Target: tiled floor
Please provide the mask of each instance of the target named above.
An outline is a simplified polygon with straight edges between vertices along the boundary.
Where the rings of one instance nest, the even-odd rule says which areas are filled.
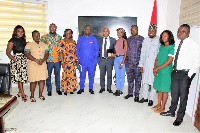
[[[94,88],[95,94],[91,95],[88,91],[88,85],[86,85],[85,92],[80,95],[75,94],[66,96],[65,95],[59,96],[55,93],[55,86],[54,88],[53,95],[50,97],[47,96],[46,89],[44,91],[45,101],[41,101],[38,97],[38,87],[36,90],[35,95],[36,99],[36,103],[31,103],[30,100],[24,103],[19,97],[17,102],[8,113],[4,116],[5,128],[17,128],[17,133],[126,133],[145,132],[149,133],[154,132],[194,132],[198,132],[191,122],[191,118],[186,114],[183,121],[182,125],[178,127],[174,127],[172,124],[175,118],[171,117],[163,117],[153,112],[150,107],[147,106],[147,103],[141,104],[134,102],[133,98],[126,100],[122,97],[116,97],[111,94],[104,92],[102,94],[98,93],[100,88],[99,84],[94,84]],[[26,94],[30,96],[29,85],[25,85],[25,90]],[[16,95],[18,91],[16,87],[11,90],[11,95]],[[128,94],[127,93],[127,86],[124,87],[124,95]],[[169,98],[168,100],[166,109],[168,109],[170,102]],[[115,90],[115,84],[111,87]]]

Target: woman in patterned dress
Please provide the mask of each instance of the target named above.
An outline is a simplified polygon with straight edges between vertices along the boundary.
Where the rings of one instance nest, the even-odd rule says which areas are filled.
[[[79,64],[78,59],[76,55],[76,42],[72,39],[73,31],[70,29],[66,29],[64,32],[63,38],[64,36],[65,38],[60,41],[59,44],[58,49],[61,60],[61,64],[63,69],[62,76],[61,86],[61,90],[67,97],[67,93],[70,92],[70,94],[74,94],[72,93],[77,90],[77,83],[76,70],[75,66]]]
[[[26,37],[24,28],[21,25],[17,25],[14,29],[12,36],[12,37],[8,42],[7,48],[6,51],[7,56],[11,59],[10,63],[11,73],[11,79],[12,83],[17,83],[18,85],[19,91],[17,95],[18,95],[19,98],[21,96],[23,101],[26,102],[27,100],[26,96],[24,92],[23,84],[27,82],[28,81],[27,68],[27,58],[24,53],[24,49],[26,44]],[[12,56],[11,51],[13,51],[13,55]]]

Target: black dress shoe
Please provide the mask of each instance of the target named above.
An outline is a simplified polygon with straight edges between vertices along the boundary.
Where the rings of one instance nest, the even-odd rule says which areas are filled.
[[[134,102],[138,102],[139,101],[139,97],[135,97],[134,100]]]
[[[48,96],[52,96],[52,92],[50,90],[47,94]]]
[[[108,89],[106,90],[110,93],[112,93],[114,92],[110,89]]]
[[[183,120],[176,119],[173,124],[174,126],[178,126],[181,125],[181,124]]]
[[[142,98],[138,103],[141,103],[148,102],[148,99],[146,99]]]
[[[72,92],[70,92],[70,94],[75,94]]]
[[[80,93],[84,92],[84,89],[80,89],[77,93],[78,94],[82,94]]]
[[[151,100],[149,100],[148,106],[152,106],[153,105],[153,101]]]
[[[62,95],[62,92],[61,91],[57,91],[58,95]]]
[[[123,98],[127,99],[134,96],[132,95],[134,94],[130,95],[129,94],[127,95]]]
[[[99,92],[100,93],[101,93],[106,90],[103,88],[101,88]]]
[[[168,111],[166,112],[161,112],[160,115],[164,116],[168,116],[175,117],[175,113],[171,113]]]
[[[89,91],[91,94],[95,94],[94,93],[93,89],[89,89]]]
[[[67,96],[67,92],[66,92],[63,94]]]

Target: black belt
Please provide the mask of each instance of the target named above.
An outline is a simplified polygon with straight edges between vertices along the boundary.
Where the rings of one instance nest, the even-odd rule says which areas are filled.
[[[104,59],[108,59],[110,57],[101,57]]]
[[[123,56],[125,55],[114,55],[117,57]]]
[[[191,69],[184,69],[180,70],[173,70],[178,73],[183,72],[187,72]]]

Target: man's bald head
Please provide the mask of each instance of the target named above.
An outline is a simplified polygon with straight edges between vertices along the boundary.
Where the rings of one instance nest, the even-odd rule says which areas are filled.
[[[111,31],[107,28],[104,28],[103,31],[103,36],[107,38],[109,36],[110,32]]]

